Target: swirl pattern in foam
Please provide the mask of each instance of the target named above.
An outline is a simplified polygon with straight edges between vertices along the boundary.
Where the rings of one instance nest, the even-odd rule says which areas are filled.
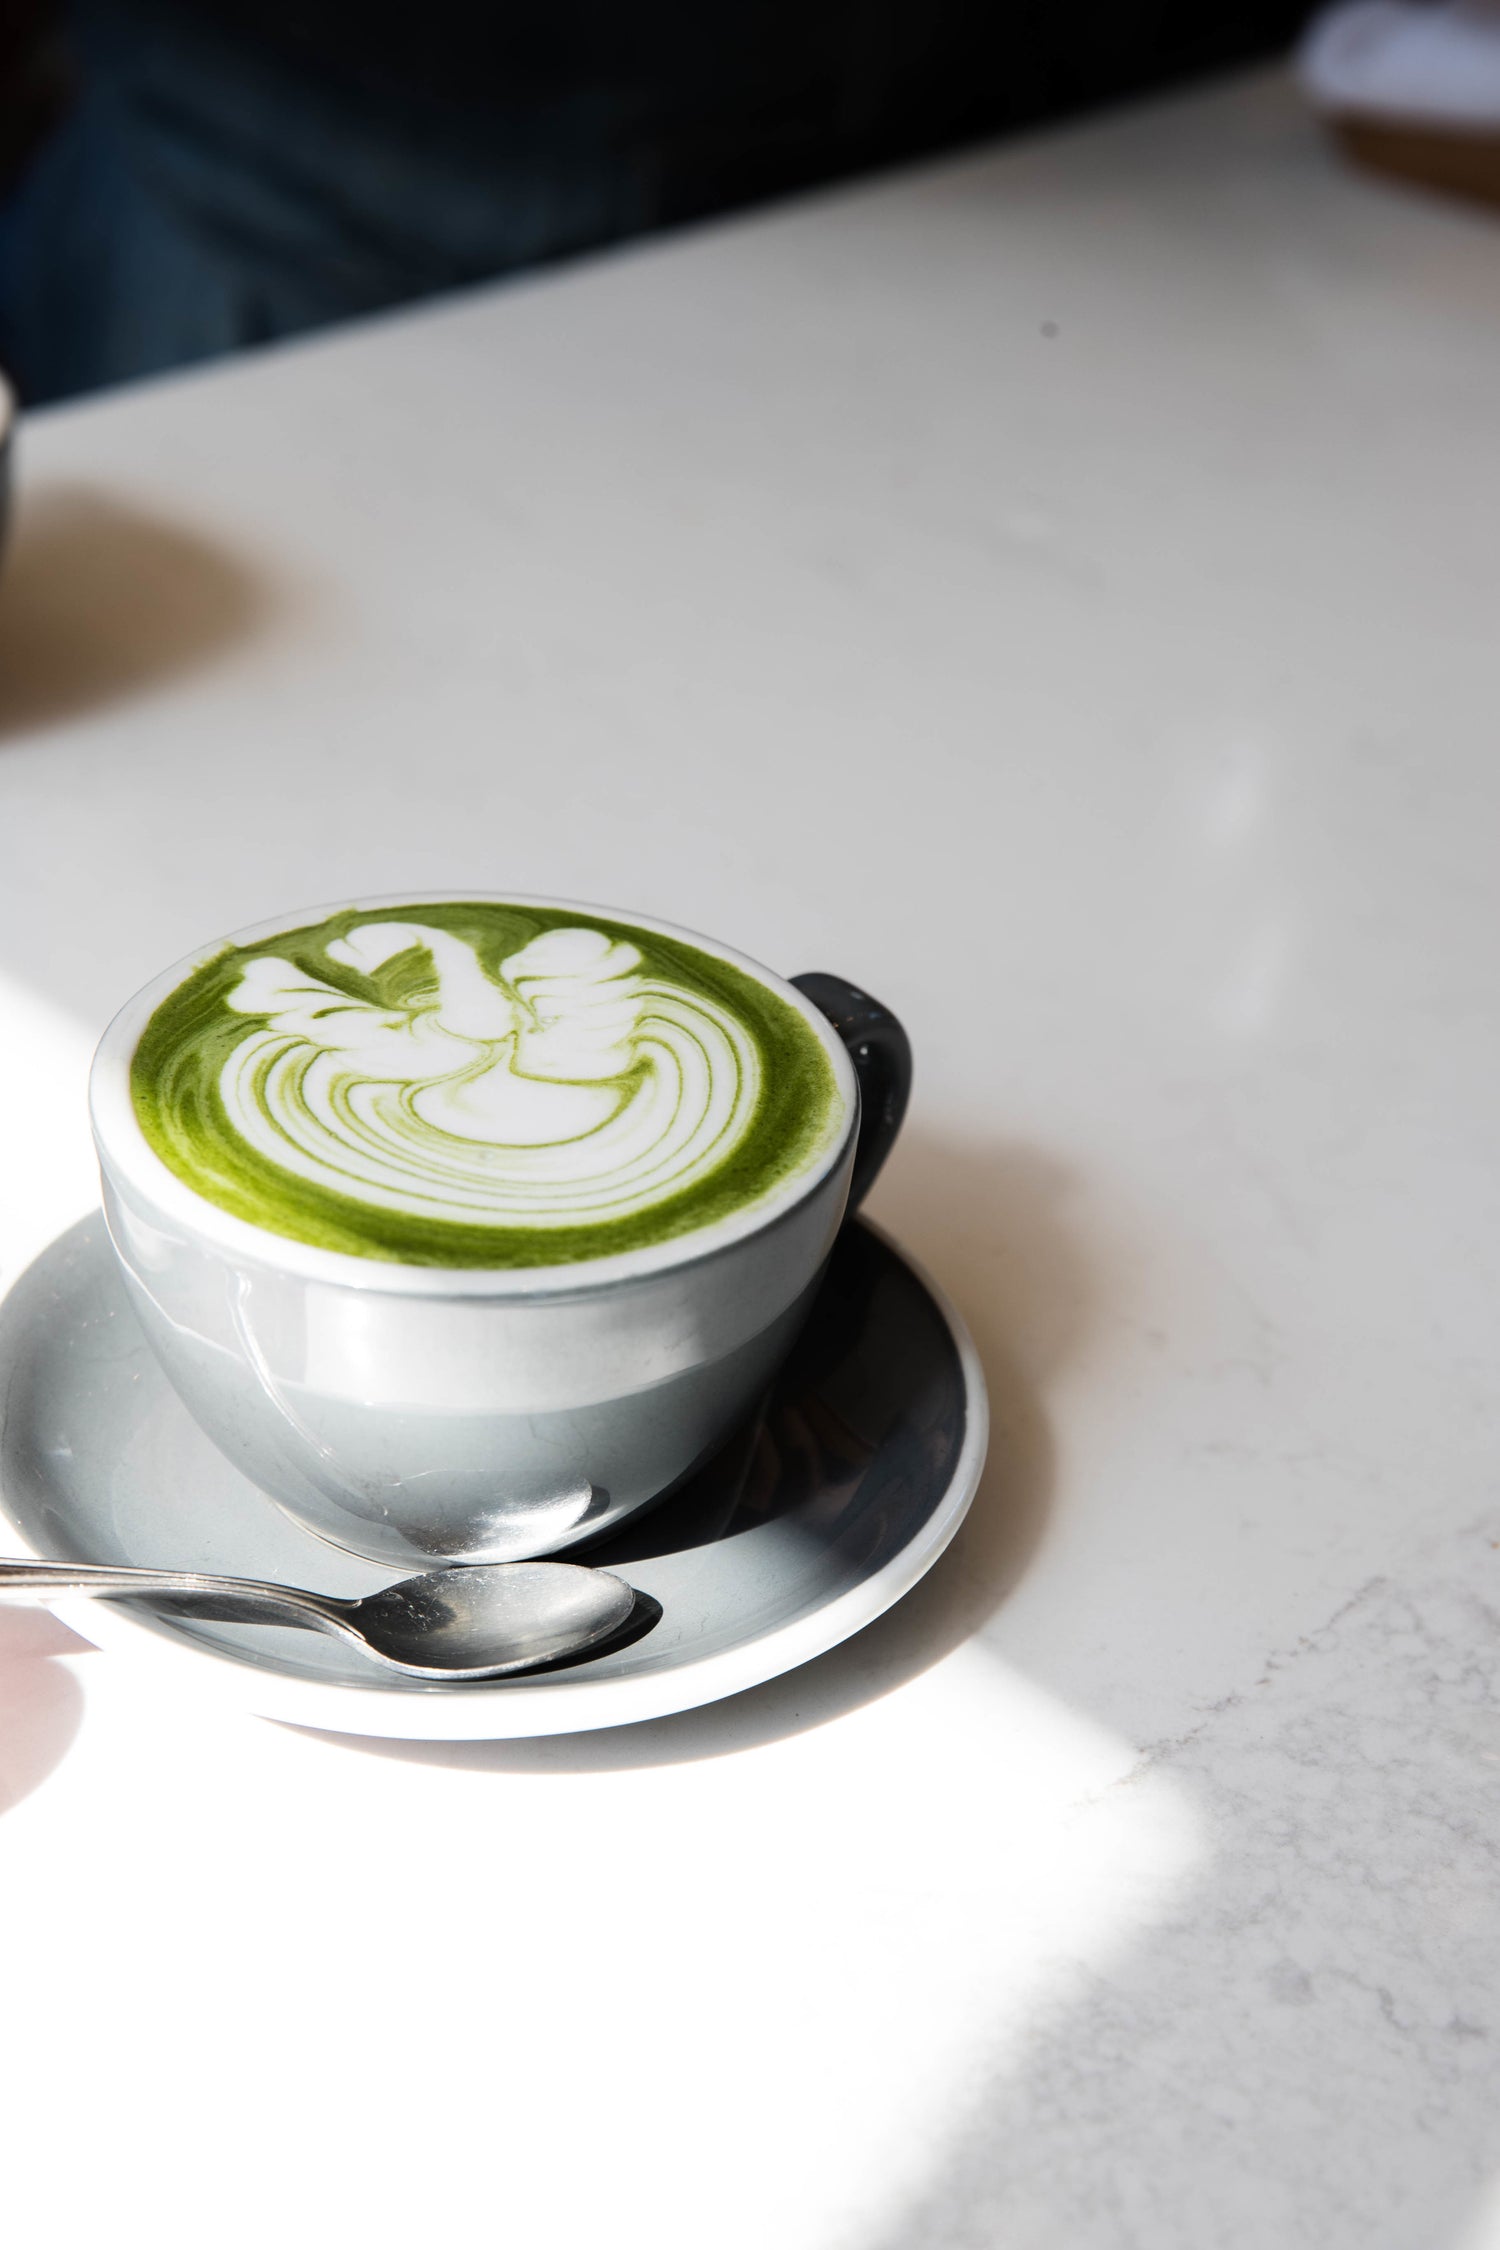
[[[801,1014],[764,983],[683,940],[608,920],[518,904],[444,901],[383,912],[351,910],[250,946],[230,947],[178,987],[154,1014],[137,1049],[131,1083],[137,1117],[158,1156],[209,1200],[284,1235],[370,1256],[464,1265],[558,1264],[671,1238],[759,1200],[827,1154],[849,1123],[826,1052]]]

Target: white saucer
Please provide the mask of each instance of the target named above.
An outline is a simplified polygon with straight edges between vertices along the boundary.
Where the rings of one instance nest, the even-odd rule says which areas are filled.
[[[862,1223],[844,1229],[810,1323],[758,1423],[670,1501],[576,1558],[608,1564],[647,1597],[633,1631],[586,1662],[477,1686],[430,1687],[385,1676],[340,1643],[288,1629],[198,1623],[115,1602],[72,1598],[53,1605],[70,1626],[95,1644],[174,1671],[185,1685],[268,1717],[346,1733],[426,1739],[492,1739],[569,1732],[644,1720],[701,1705],[779,1675],[832,1647],[884,1612],[934,1564],[967,1512],[984,1460],[988,1420],[982,1372],[963,1326],[935,1288],[882,1236]],[[70,1559],[220,1571],[354,1595],[388,1582],[394,1573],[331,1548],[295,1524],[221,1456],[182,1408],[143,1342],[98,1216],[64,1234],[18,1282],[0,1309],[0,1502],[15,1534],[12,1548]]]

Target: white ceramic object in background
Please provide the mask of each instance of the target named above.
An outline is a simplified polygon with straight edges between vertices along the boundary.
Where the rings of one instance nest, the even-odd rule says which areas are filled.
[[[109,1231],[145,1334],[185,1405],[231,1461],[311,1529],[345,1549],[409,1569],[440,1560],[501,1560],[558,1552],[650,1505],[719,1443],[756,1399],[795,1336],[846,1208],[861,1114],[855,1074],[842,1039],[802,993],[729,947],[639,915],[617,918],[691,943],[765,985],[811,1025],[830,1060],[845,1113],[843,1128],[823,1157],[760,1202],[674,1241],[565,1267],[481,1271],[403,1264],[333,1252],[282,1237],[221,1210],[179,1180],[149,1145],[130,1099],[130,1061],[151,1014],[188,975],[231,943],[251,943],[319,921],[336,909],[318,908],[221,938],[169,969],[120,1011],[99,1045],[91,1082],[91,1107]],[[414,909],[440,893],[347,902],[361,909]],[[570,900],[505,900],[598,914]]]
[[[1500,7],[1490,0],[1437,0],[1439,4],[1412,4],[1412,0],[1348,0],[1320,12],[1303,34],[1296,59],[1301,84],[1317,108],[1335,116],[1462,132],[1493,132],[1500,124]]]

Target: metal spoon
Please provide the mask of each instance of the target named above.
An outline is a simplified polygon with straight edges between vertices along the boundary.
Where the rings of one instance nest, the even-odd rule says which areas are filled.
[[[177,1612],[211,1620],[304,1627],[332,1634],[397,1672],[428,1681],[477,1680],[526,1669],[583,1650],[607,1638],[625,1623],[637,1599],[631,1587],[608,1571],[546,1560],[451,1567],[413,1576],[362,1598],[338,1598],[268,1583],[207,1574],[49,1561],[2,1560],[0,1564],[0,1600],[23,1595],[84,1594],[168,1599]]]

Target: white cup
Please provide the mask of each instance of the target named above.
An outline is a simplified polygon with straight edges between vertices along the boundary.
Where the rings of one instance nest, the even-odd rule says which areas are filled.
[[[171,991],[226,944],[250,943],[323,919],[323,908],[241,931],[176,964],[131,1001],[111,1023],[95,1056],[89,1096],[109,1233],[146,1336],[183,1403],[224,1453],[300,1523],[340,1547],[393,1564],[501,1560],[559,1552],[642,1510],[675,1486],[726,1437],[757,1400],[802,1323],[847,1204],[857,1159],[861,1193],[899,1126],[909,1072],[903,1033],[875,1002],[836,979],[806,979],[823,1004],[727,947],[634,913],[619,919],[690,942],[755,978],[803,1016],[825,1046],[846,1113],[845,1129],[824,1161],[767,1201],[676,1241],[563,1267],[473,1271],[365,1259],[284,1238],[218,1208],[180,1180],[149,1146],[131,1103],[130,1064],[146,1022]],[[431,894],[350,903],[383,909],[420,906]]]

